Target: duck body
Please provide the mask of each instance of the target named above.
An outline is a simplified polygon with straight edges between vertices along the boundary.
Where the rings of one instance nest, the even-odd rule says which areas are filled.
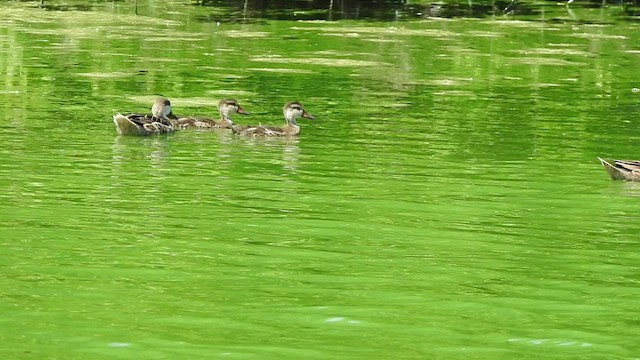
[[[221,118],[217,120],[208,118],[201,118],[189,117],[177,119],[176,126],[181,129],[190,128],[213,129],[231,129],[234,123],[230,116],[235,113],[245,115],[250,114],[243,109],[242,109],[236,100],[232,99],[223,99],[218,104],[218,108]]]
[[[175,131],[175,127],[170,123],[161,120],[151,116],[136,114],[123,115],[118,113],[112,117],[119,135],[132,135],[145,136],[153,134],[166,134]]]
[[[282,127],[272,126],[265,126],[261,125],[251,126],[233,126],[232,131],[237,135],[254,137],[261,136],[293,136],[298,135],[300,131],[300,127],[297,125],[288,124]]]
[[[265,126],[261,125],[249,126],[233,126],[232,129],[233,133],[237,135],[253,137],[266,136],[276,137],[279,136],[297,136],[300,132],[300,128],[297,124],[296,119],[301,118],[314,119],[314,117],[305,111],[301,103],[296,101],[285,104],[283,108],[283,113],[286,121],[286,125],[278,127],[279,126]]]
[[[612,180],[640,181],[640,161],[636,160],[607,160],[597,157],[609,175]]]
[[[190,117],[186,118],[181,118],[177,119],[177,126],[181,129],[192,128],[215,129],[221,129],[230,128],[233,126],[233,122],[226,121],[225,119],[216,120],[207,118],[199,118]]]
[[[116,127],[118,134],[123,135],[130,135],[145,136],[153,134],[165,134],[175,131],[175,122],[177,118],[171,111],[171,105],[169,100],[163,97],[156,99],[152,107],[152,114],[148,115],[140,114],[133,114],[123,115],[119,113],[113,116],[113,121]]]

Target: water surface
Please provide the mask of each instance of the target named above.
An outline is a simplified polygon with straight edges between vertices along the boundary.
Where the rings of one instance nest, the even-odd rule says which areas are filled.
[[[637,22],[628,20],[630,8],[530,5],[532,12],[454,16],[404,15],[405,7],[379,17],[322,19],[327,13],[298,20],[287,11],[161,1],[139,3],[136,16],[132,3],[93,3],[82,8],[69,4],[3,3],[0,24],[1,116],[0,213],[2,256],[0,353],[7,359],[219,358],[328,359],[394,358],[493,359],[638,359],[638,186],[609,180],[595,157],[640,158],[636,148],[640,38]],[[177,114],[214,116],[217,99],[233,96],[253,115],[235,118],[238,123],[282,124],[281,106],[288,101],[301,100],[316,121],[299,120],[303,132],[295,139],[244,139],[222,131],[189,131],[143,138],[118,136],[110,118],[116,112],[145,111],[157,95],[169,96]]]

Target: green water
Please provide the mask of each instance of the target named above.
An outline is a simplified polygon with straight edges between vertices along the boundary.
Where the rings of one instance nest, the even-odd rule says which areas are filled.
[[[0,154],[0,358],[11,359],[640,359],[639,275],[640,185],[610,181],[595,157],[639,158],[637,116],[640,92],[640,27],[618,6],[587,8],[537,4],[535,14],[470,18],[414,18],[388,22],[365,20],[315,21],[282,20],[225,8],[193,6],[187,2],[141,2],[135,17],[132,3],[92,3],[91,8],[50,9],[32,3],[0,2]],[[187,131],[143,138],[118,136],[110,118],[115,112],[146,111],[157,94],[169,97],[178,115],[215,115],[214,105],[223,97],[234,97],[253,115],[234,119],[241,124],[281,124],[283,103],[298,99],[317,120],[300,120],[301,135],[294,139],[244,139],[223,131]]]

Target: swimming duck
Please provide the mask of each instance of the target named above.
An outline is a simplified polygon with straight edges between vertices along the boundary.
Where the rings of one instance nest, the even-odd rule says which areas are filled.
[[[123,135],[137,135],[144,136],[152,134],[160,134],[169,133],[175,131],[175,120],[178,118],[172,113],[170,101],[163,97],[159,97],[154,102],[152,106],[152,112],[150,115],[134,114],[123,115],[119,113],[113,116],[113,120],[116,126],[118,134]]]
[[[300,128],[297,124],[296,119],[300,117],[310,119],[314,119],[314,117],[305,111],[302,104],[300,102],[294,101],[295,102],[290,102],[284,105],[283,110],[284,117],[287,123],[286,125],[280,127],[274,126],[265,126],[261,125],[253,126],[233,126],[232,130],[235,134],[239,135],[256,137],[257,136],[294,136],[299,134]]]
[[[640,181],[640,161],[634,160],[614,160],[608,161],[598,157],[599,160],[609,175],[612,180],[617,180]]]
[[[185,118],[181,118],[177,120],[177,126],[180,128],[215,128],[219,129],[224,128],[230,128],[235,124],[231,118],[230,115],[235,113],[245,115],[250,114],[243,109],[242,109],[236,100],[232,99],[223,99],[218,104],[218,108],[221,118],[217,120],[205,118],[195,118],[191,117]]]

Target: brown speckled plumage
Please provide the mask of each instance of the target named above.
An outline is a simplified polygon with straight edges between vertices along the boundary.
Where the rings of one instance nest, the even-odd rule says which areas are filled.
[[[234,134],[253,137],[264,136],[294,136],[299,134],[300,128],[297,124],[296,119],[300,117],[310,119],[314,119],[314,117],[305,111],[302,104],[299,102],[296,101],[285,104],[283,108],[284,117],[286,121],[286,125],[282,126],[265,126],[261,125],[247,126],[233,126],[232,130]]]

